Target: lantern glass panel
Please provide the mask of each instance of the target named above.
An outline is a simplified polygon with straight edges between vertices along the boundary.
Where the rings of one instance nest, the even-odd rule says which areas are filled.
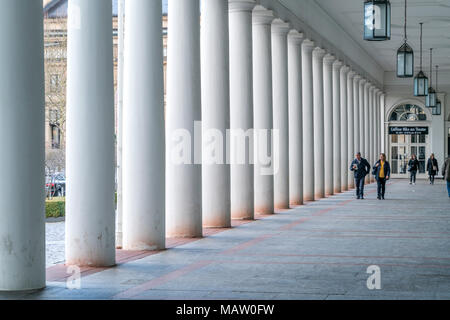
[[[389,1],[385,0],[374,0],[372,1],[366,1],[364,5],[364,39],[371,41],[378,41],[389,40],[391,35],[391,9]]]

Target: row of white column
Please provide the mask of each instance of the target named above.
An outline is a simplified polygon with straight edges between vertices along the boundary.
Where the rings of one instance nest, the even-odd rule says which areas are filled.
[[[348,167],[355,152],[359,151],[372,162],[380,151],[380,91],[326,51],[252,0],[209,0],[202,3],[201,30],[199,0],[169,0],[167,68],[167,106],[164,113],[164,88],[161,1],[127,0],[126,4],[123,130],[123,248],[130,250],[152,250],[165,248],[165,237],[202,237],[202,227],[230,227],[232,219],[253,219],[255,214],[266,214],[353,188],[353,179]],[[0,262],[0,290],[36,289],[45,286],[44,195],[44,93],[42,11],[41,5],[5,0],[5,7],[0,13],[0,28],[12,31],[5,36],[5,50],[0,50],[0,147],[5,153],[0,159]],[[69,0],[68,39],[67,120],[66,264],[110,266],[115,264],[114,156],[114,105],[111,0]],[[225,138],[227,129],[245,132],[252,129],[274,130],[279,137],[269,141],[278,168],[273,175],[263,174],[263,164],[249,162],[255,149],[250,143],[244,164],[206,163],[208,149],[204,146],[218,137],[203,135],[203,146],[196,141],[179,148],[186,136],[195,137],[198,129],[195,122],[201,120],[203,133],[213,129]],[[231,151],[238,142],[231,140]],[[173,159],[188,160],[180,164]]]

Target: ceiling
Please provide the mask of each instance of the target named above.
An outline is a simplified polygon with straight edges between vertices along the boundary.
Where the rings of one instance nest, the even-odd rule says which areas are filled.
[[[420,57],[419,22],[423,22],[423,61],[424,71],[429,72],[430,48],[433,48],[433,69],[438,64],[440,70],[450,70],[450,0],[407,0],[408,13],[408,25],[407,29],[408,35],[408,42],[414,50],[415,56],[415,68],[419,69]],[[363,0],[313,0],[337,23],[386,71],[396,71],[396,52],[403,41],[404,7],[404,0],[391,0],[392,16],[392,33],[390,41],[382,41],[372,42],[363,40]]]

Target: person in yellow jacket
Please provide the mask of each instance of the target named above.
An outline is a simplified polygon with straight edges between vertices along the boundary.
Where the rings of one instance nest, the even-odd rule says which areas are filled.
[[[386,161],[386,156],[383,152],[380,155],[380,160],[377,161],[373,167],[373,172],[372,172],[375,177],[377,181],[377,197],[379,200],[383,199],[384,201],[385,197],[386,181],[389,180],[390,176],[390,165],[388,161]]]

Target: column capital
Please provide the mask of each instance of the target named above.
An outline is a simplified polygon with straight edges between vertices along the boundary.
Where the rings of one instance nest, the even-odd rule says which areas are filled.
[[[349,74],[348,72],[348,76],[349,80],[351,80],[356,76],[356,72],[350,69]]]
[[[256,1],[254,0],[229,0],[229,12],[252,12],[252,11],[256,5]]]
[[[366,79],[361,76],[360,83],[360,85],[364,86],[367,81]]]
[[[341,74],[347,74],[350,70],[349,66],[345,65],[343,65],[340,70]]]
[[[252,20],[253,25],[270,25],[273,21],[275,18],[273,12],[274,11],[269,10],[264,7],[260,5],[258,5],[254,7],[253,12],[253,22]]]
[[[366,85],[364,85],[366,90],[369,90],[370,86],[372,86],[372,85],[367,79],[365,84]]]
[[[336,61],[336,57],[333,55],[329,53],[325,54],[325,55],[323,59],[325,64],[330,64],[330,65],[334,63]]]
[[[323,59],[323,58],[326,53],[327,52],[323,49],[319,47],[318,47],[314,48],[314,49],[312,53],[313,53],[313,58],[316,59]]]
[[[362,77],[358,74],[355,74],[354,79],[353,78],[354,82],[359,82],[361,78]]]
[[[287,35],[291,28],[291,27],[290,23],[277,18],[278,19],[274,19],[272,23],[272,34],[276,34]]]
[[[337,70],[335,71],[340,71],[341,68],[343,64],[342,61],[338,60],[337,60],[335,61],[334,61],[333,65],[333,69]]]
[[[304,38],[304,34],[294,29],[291,29],[288,33],[288,41],[290,41],[295,44],[299,45],[303,42]]]
[[[302,43],[302,49],[306,50],[308,52],[312,52],[314,49],[314,41],[313,41],[309,39],[305,39]]]

